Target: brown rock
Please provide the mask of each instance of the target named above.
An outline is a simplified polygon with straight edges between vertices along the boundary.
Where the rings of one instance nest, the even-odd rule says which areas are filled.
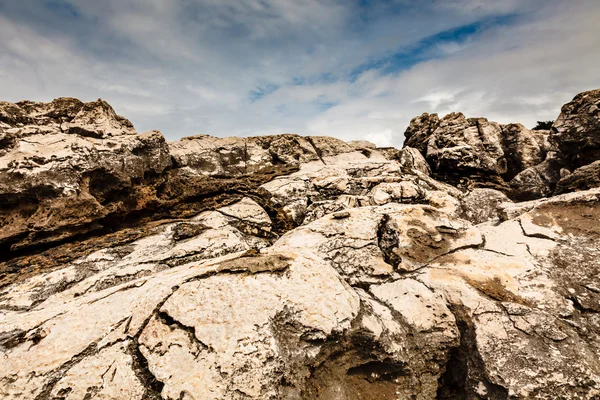
[[[411,120],[409,125],[404,134],[405,138],[403,147],[411,147],[419,150],[422,154],[426,154],[429,140],[439,125],[440,120],[437,114],[432,114],[424,113],[420,116],[416,117]]]
[[[549,139],[557,148],[560,152],[562,157],[571,165],[576,168],[590,163],[600,159],[600,89],[596,89],[591,91],[580,93],[570,102],[564,105],[558,118],[554,123],[552,129],[553,132]]]
[[[572,173],[561,178],[558,182],[554,193],[555,195],[570,192],[590,189],[600,187],[600,159],[590,164],[578,168]]]

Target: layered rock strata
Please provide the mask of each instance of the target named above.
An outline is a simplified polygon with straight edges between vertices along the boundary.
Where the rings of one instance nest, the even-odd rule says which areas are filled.
[[[248,138],[218,138],[202,135],[167,143],[159,132],[139,134],[104,102],[82,103],[74,99],[58,99],[51,103],[0,103],[0,358],[0,397],[8,399],[474,399],[592,399],[600,396],[600,188],[596,188],[594,152],[593,118],[574,105],[565,106],[553,133],[530,131],[518,124],[501,125],[456,114],[441,118],[424,114],[410,125],[405,149],[378,148],[370,143],[289,134]],[[549,190],[519,176],[554,159],[568,172],[559,170]],[[517,178],[549,197],[519,203],[512,187]],[[589,144],[581,157],[566,157],[574,136]],[[575,97],[591,111],[595,91]]]

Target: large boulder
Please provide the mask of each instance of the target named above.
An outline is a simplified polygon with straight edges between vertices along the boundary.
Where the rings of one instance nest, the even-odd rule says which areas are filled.
[[[541,163],[545,158],[547,149],[545,149],[544,134],[540,132],[531,131],[520,124],[508,124],[501,126],[502,132],[502,145],[507,163],[507,170],[503,177],[505,180],[509,181],[522,171]]]
[[[556,155],[551,153],[546,160],[539,164],[528,168],[518,174],[510,181],[511,193],[511,197],[521,201],[535,199],[552,195],[560,179],[569,171],[565,169],[565,164],[563,160]]]
[[[550,137],[551,142],[556,146],[565,160],[571,165],[576,168],[593,162],[600,159],[600,89],[596,89],[591,91],[580,93],[570,102],[564,105],[559,116],[552,126],[553,133]]]
[[[573,173],[567,175],[561,178],[556,185],[556,188],[554,194],[559,194],[595,188],[600,186],[600,159],[590,164],[581,167],[574,170]]]
[[[510,202],[509,198],[503,193],[493,189],[477,188],[460,198],[461,210],[461,217],[469,221],[474,224],[489,223],[494,223],[502,219],[501,205]]]
[[[433,114],[423,113],[422,115],[412,119],[404,134],[404,147],[411,147],[419,150],[422,154],[426,154],[429,140],[432,135],[439,125],[440,123],[440,119],[437,114]]]
[[[441,175],[452,174],[484,174],[501,175],[507,171],[506,161],[502,147],[502,131],[499,125],[484,118],[467,118],[461,113],[452,113],[442,118],[438,126],[428,141],[426,157],[435,172]]]
[[[399,162],[402,169],[408,172],[415,170],[427,175],[431,175],[431,169],[429,165],[424,157],[419,150],[411,147],[404,147],[397,156]]]

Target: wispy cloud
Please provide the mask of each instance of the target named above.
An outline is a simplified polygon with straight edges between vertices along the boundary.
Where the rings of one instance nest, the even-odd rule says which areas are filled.
[[[554,119],[561,105],[579,91],[600,86],[597,67],[600,63],[599,33],[600,3],[594,0],[565,1],[559,0],[427,0],[418,2],[403,0],[139,0],[21,0],[17,2],[0,2],[0,98],[8,100],[48,100],[60,96],[76,96],[88,101],[102,96],[133,121],[139,131],[161,129],[169,139],[202,132],[217,135],[243,135],[288,132],[329,135],[349,140],[368,138],[381,144],[401,144],[404,129],[412,117],[425,111],[443,113],[459,110],[505,122],[518,121],[531,125],[538,119]]]

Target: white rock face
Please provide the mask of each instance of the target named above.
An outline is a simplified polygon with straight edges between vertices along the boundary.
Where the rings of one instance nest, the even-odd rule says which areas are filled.
[[[289,135],[245,139],[198,136],[167,145],[159,134],[130,135],[126,124],[101,104],[79,116],[84,105],[72,99],[46,103],[0,104],[2,134],[17,127],[25,130],[0,157],[1,173],[29,171],[21,186],[4,181],[0,270],[0,399],[280,399],[363,400],[434,399],[591,399],[600,397],[600,194],[599,188],[516,204],[498,190],[480,188],[465,192],[433,178],[413,150],[380,149],[366,142],[345,143],[333,138]],[[123,181],[135,188],[135,203],[107,181],[108,174],[94,184],[94,172],[100,165],[117,170],[118,161],[135,161],[139,157],[139,169],[123,169]],[[492,138],[498,126],[454,116],[471,130],[459,138],[475,148],[487,140],[474,137],[474,123]],[[50,182],[59,191],[37,191],[35,202],[26,196],[48,171],[66,171]],[[89,195],[98,205],[98,218],[86,207],[77,218],[66,202]],[[420,147],[437,116],[414,121],[413,143]],[[43,224],[42,210],[54,210],[61,218],[44,215],[58,225]],[[92,133],[67,132],[74,123],[85,124]],[[482,158],[477,166],[496,170],[502,165]],[[513,126],[517,143],[528,132]]]
[[[246,249],[222,234],[240,220],[268,229],[269,217],[249,198],[213,212],[206,212],[188,222],[168,224],[158,234],[140,240],[122,249],[102,250],[62,268],[15,283],[2,292],[2,391],[4,398],[58,396],[81,399],[88,393],[101,398],[180,398],[235,399],[242,392],[249,398],[333,398],[333,393],[321,385],[335,383],[345,399],[397,396],[400,392],[430,398],[441,392],[451,395],[456,371],[466,367],[465,388],[474,392],[509,393],[518,398],[547,397],[554,393],[578,393],[592,398],[600,381],[595,341],[579,327],[592,323],[595,314],[580,312],[580,307],[598,308],[591,271],[584,271],[584,287],[569,273],[554,270],[575,249],[588,242],[584,255],[600,252],[590,241],[599,233],[586,214],[571,210],[573,223],[554,219],[558,204],[583,204],[573,198],[533,204],[522,214],[497,226],[483,225],[479,229],[428,205],[392,204],[354,208],[341,218],[334,213],[295,229],[259,253],[242,253]],[[204,237],[232,253],[221,258],[186,258],[198,245],[186,247],[172,237],[185,227],[190,236],[180,240],[197,243]],[[580,193],[586,208],[600,212],[594,193]],[[201,224],[204,229],[190,232],[189,224]],[[173,257],[188,261],[169,265]],[[80,276],[83,264],[89,272],[87,277]],[[343,359],[330,357],[343,349]],[[578,367],[565,369],[565,362]]]

